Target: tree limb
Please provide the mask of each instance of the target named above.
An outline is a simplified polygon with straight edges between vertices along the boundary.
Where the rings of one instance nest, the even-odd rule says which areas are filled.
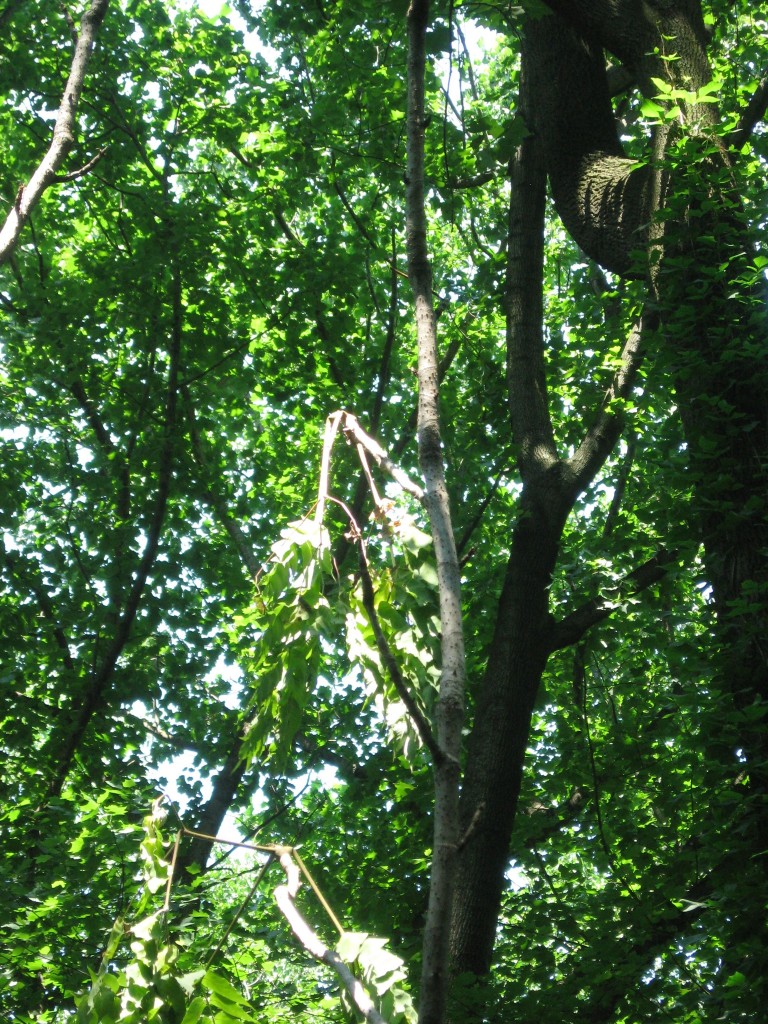
[[[768,108],[768,74],[765,74],[760,81],[739,120],[737,128],[726,137],[726,144],[732,149],[737,151],[741,149],[750,138],[755,127],[763,118]]]
[[[219,492],[205,480],[205,495],[245,566],[251,578],[255,580],[260,570],[260,565],[248,540],[236,520],[230,513],[227,502]],[[208,464],[196,418],[194,407],[188,387],[184,384],[181,389],[186,403],[189,433],[194,458],[202,472],[207,475]]]
[[[589,483],[617,443],[624,426],[624,416],[622,410],[613,405],[629,396],[642,360],[644,339],[650,331],[655,329],[658,323],[658,315],[654,312],[645,311],[633,326],[622,350],[620,365],[615,374],[612,382],[605,394],[600,411],[595,422],[587,432],[575,453],[567,462],[580,490]]]
[[[508,230],[509,245],[505,289],[507,356],[507,384],[513,436],[518,449],[518,464],[524,481],[554,465],[558,460],[548,405],[542,328],[543,316],[543,232],[546,178],[541,147],[537,138],[528,135],[521,143],[510,165],[511,185]],[[527,111],[527,73],[524,68],[520,100],[523,110]]]
[[[392,477],[404,492],[409,493],[421,503],[425,502],[426,498],[425,491],[417,484],[412,481],[396,464],[391,461],[383,447],[363,430],[355,416],[350,413],[346,412],[342,414],[343,430],[346,435],[360,445],[371,454],[379,467]]]
[[[286,919],[294,935],[307,952],[320,962],[332,968],[336,973],[358,1011],[369,1024],[388,1024],[376,1008],[368,992],[335,950],[324,944],[296,907],[294,902],[300,886],[299,868],[290,850],[284,849],[279,852],[279,862],[286,875],[286,884],[276,887],[274,894],[275,901]]]
[[[69,75],[55,123],[50,147],[27,184],[19,187],[15,202],[0,230],[0,265],[8,261],[16,247],[22,230],[32,211],[45,191],[53,182],[57,173],[75,142],[75,122],[78,103],[82,92],[85,75],[98,30],[104,18],[109,0],[92,0],[90,7],[82,16],[77,41]]]
[[[622,599],[640,593],[664,577],[670,564],[676,559],[676,553],[662,549],[650,559],[635,569],[607,591],[603,591],[600,595],[586,602],[567,616],[553,624],[549,636],[551,652],[563,649],[579,642],[587,631],[610,616]]]
[[[49,783],[49,796],[54,797],[60,794],[78,747],[92,718],[109,687],[119,658],[128,642],[146,584],[157,557],[170,491],[176,447],[178,383],[183,330],[182,284],[179,263],[174,262],[171,289],[172,314],[162,442],[158,463],[158,482],[153,511],[146,529],[146,543],[112,641],[101,663],[91,675],[73,716],[66,721],[62,731],[53,731],[46,745],[46,753],[55,757],[56,766]]]
[[[361,545],[359,565],[361,577],[363,606],[369,618],[381,659],[399,696],[406,708],[424,744],[431,753],[434,765],[444,761],[444,755],[436,740],[429,723],[416,703],[405,680],[381,626],[375,606],[375,595],[365,552]]]

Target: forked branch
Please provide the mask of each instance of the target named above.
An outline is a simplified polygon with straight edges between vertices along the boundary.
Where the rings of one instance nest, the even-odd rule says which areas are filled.
[[[388,1024],[376,1008],[368,992],[335,950],[330,949],[318,936],[298,910],[294,902],[300,886],[300,871],[290,848],[284,848],[279,854],[279,862],[286,876],[286,883],[276,888],[274,892],[275,900],[297,939],[308,953],[320,962],[332,968],[336,973],[358,1011],[369,1024]]]

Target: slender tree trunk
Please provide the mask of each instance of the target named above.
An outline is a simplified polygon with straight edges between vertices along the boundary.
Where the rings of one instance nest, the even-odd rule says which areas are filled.
[[[416,318],[419,381],[418,434],[419,459],[425,483],[424,502],[429,518],[437,566],[441,627],[441,677],[435,716],[437,748],[433,753],[435,802],[434,809],[432,866],[426,924],[424,930],[419,1015],[419,1024],[444,1024],[448,991],[450,926],[457,852],[459,785],[464,713],[465,664],[459,568],[443,465],[439,413],[439,365],[435,316],[432,300],[432,275],[428,252],[424,184],[425,84],[426,42],[429,8],[428,0],[412,0],[408,12],[408,64],[406,238],[409,278],[413,292]]]
[[[107,12],[108,0],[93,0],[81,18],[69,75],[54,126],[50,146],[27,183],[20,185],[12,208],[8,213],[0,230],[0,266],[8,261],[14,253],[23,228],[42,195],[55,179],[75,141],[77,107],[82,91],[87,69],[99,29]],[[13,5],[9,5],[0,17],[3,21]],[[75,176],[86,171],[82,168]],[[94,161],[89,162],[88,167],[93,166]]]

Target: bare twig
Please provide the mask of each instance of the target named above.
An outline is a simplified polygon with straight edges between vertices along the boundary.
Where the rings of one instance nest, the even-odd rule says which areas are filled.
[[[325,504],[329,496],[330,464],[333,445],[338,432],[341,421],[345,414],[341,411],[336,411],[326,419],[322,458],[317,502],[314,520],[318,526],[323,523]]]
[[[299,868],[290,849],[284,847],[279,853],[279,860],[286,876],[286,884],[276,887],[274,894],[275,900],[297,939],[309,954],[335,971],[355,1006],[369,1024],[388,1024],[376,1008],[368,992],[337,952],[324,944],[296,907],[294,902],[300,886]]]
[[[90,172],[104,157],[108,151],[106,147],[102,147],[95,156],[79,169],[63,174],[58,174],[53,177],[52,181],[57,184],[61,183],[65,183],[76,180]]]
[[[477,832],[482,822],[485,811],[485,803],[481,802],[479,806],[476,808],[472,818],[467,828],[456,844],[456,851],[460,852],[467,844]]]
[[[425,492],[419,485],[414,482],[391,460],[383,447],[374,439],[363,430],[355,416],[349,413],[343,413],[343,430],[346,436],[362,446],[374,459],[379,467],[387,473],[400,487],[403,491],[410,494],[420,502],[425,502]]]

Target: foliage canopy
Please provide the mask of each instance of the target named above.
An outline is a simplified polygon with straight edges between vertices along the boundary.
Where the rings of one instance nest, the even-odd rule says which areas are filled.
[[[340,1013],[413,1023],[431,979],[420,974],[442,766],[446,766],[444,568],[426,510],[417,411],[426,380],[417,350],[408,171],[417,130],[423,130],[427,234],[438,342],[441,436],[461,585],[467,682],[464,742],[448,871],[454,889],[449,1020],[756,1022],[768,999],[768,800],[767,341],[765,317],[766,19],[745,0],[431,4],[427,25],[424,124],[409,105],[407,22],[424,4],[362,0],[222,4],[125,0],[60,8],[38,0],[8,0],[0,13],[0,195],[14,238],[0,252],[0,721],[3,755],[0,801],[0,1006],[16,1022],[338,1021]],[[55,154],[57,114],[91,16],[95,26],[70,135]],[[339,996],[334,970],[360,979],[371,1010]],[[33,173],[47,152],[54,161],[33,203]]]

